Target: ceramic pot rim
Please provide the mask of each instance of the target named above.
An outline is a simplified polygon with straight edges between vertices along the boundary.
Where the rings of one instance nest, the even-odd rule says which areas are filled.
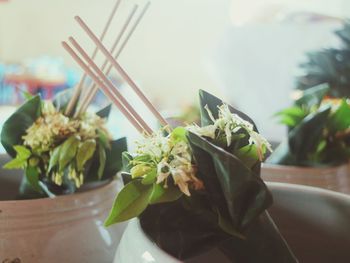
[[[84,220],[85,219],[103,213],[110,209],[117,190],[120,186],[121,180],[112,180],[105,185],[84,192],[67,195],[58,196],[54,198],[47,198],[28,200],[20,200],[0,201],[0,232],[13,230],[20,226],[32,228],[65,223],[72,221]]]
[[[321,195],[339,199],[344,200],[350,204],[350,195],[348,195],[341,193],[316,187],[293,184],[285,183],[270,182],[266,182],[267,185],[269,189],[278,189],[286,191],[293,191],[302,192],[315,193]],[[147,241],[148,242],[152,244],[152,246],[157,246],[143,231],[138,218],[137,219],[133,219],[129,224],[135,224],[137,228],[141,231],[142,235],[142,238],[146,239]],[[177,262],[181,263],[183,262],[178,259],[174,258],[173,256],[162,250],[161,250],[164,255],[169,258],[173,260],[172,262]]]
[[[345,200],[350,203],[350,195],[343,193],[330,190],[317,187],[304,185],[287,183],[271,182],[265,182],[269,189],[274,189],[293,190],[297,190],[298,192],[302,192],[317,193],[321,195],[331,196],[336,198]]]
[[[350,162],[346,163],[336,166],[316,167],[308,167],[298,166],[280,165],[276,164],[262,163],[262,169],[264,169],[268,171],[277,171],[275,170],[285,171],[292,174],[293,173],[309,173],[307,174],[314,173],[330,173],[335,172],[341,169],[346,169],[350,170]]]

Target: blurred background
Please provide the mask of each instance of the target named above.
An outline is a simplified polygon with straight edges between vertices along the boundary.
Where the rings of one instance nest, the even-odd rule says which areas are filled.
[[[196,121],[197,112],[196,107],[199,89],[207,90],[250,115],[257,123],[260,130],[268,139],[279,142],[285,134],[284,126],[278,124],[273,117],[274,113],[290,105],[296,77],[300,72],[299,64],[304,61],[306,52],[341,45],[333,32],[341,27],[345,20],[350,14],[350,2],[345,0],[306,0],[302,1],[284,0],[152,0],[152,5],[121,56],[119,61],[161,111],[168,117],[178,116],[186,122]],[[72,35],[88,50],[93,51],[94,46],[74,21],[73,17],[78,14],[88,23],[95,32],[101,32],[115,0],[62,0],[58,1],[38,0],[0,0],[0,125],[24,99],[24,92],[39,93],[48,100],[62,90],[74,87],[79,82],[82,72],[61,46],[61,41]],[[124,0],[105,41],[106,46],[111,46],[121,24],[135,2],[144,6],[145,1]],[[116,136],[136,133],[116,109],[109,124]],[[138,101],[116,74],[110,74],[112,78],[135,106],[143,110]],[[93,102],[92,109],[100,107],[109,102],[102,94],[98,94]],[[97,60],[102,62],[104,56],[100,55]],[[145,114],[148,119],[152,122],[151,115]]]

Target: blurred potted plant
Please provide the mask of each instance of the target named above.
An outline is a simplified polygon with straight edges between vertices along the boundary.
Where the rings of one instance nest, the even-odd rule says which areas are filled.
[[[121,229],[117,228],[106,230],[102,228],[101,222],[117,191],[117,182],[112,180],[121,167],[121,153],[127,149],[125,138],[117,140],[112,140],[105,126],[110,110],[110,106],[96,113],[85,112],[73,117],[75,111],[77,107],[77,101],[70,113],[66,115],[66,108],[72,95],[66,92],[58,95],[53,101],[43,101],[39,96],[31,97],[5,122],[1,134],[1,142],[7,152],[13,159],[3,167],[7,169],[23,169],[24,175],[17,196],[17,200],[11,200],[6,196],[2,196],[0,203],[1,210],[0,223],[0,257],[2,261],[18,259],[24,262],[42,261],[51,262],[68,262],[107,261],[111,260],[116,245],[120,237]],[[1,183],[1,187],[7,187],[7,183]],[[7,176],[0,176],[1,181]]]
[[[340,47],[336,48],[329,48],[308,53],[307,56],[307,61],[301,65],[301,67],[303,74],[297,78],[297,82],[296,86],[298,90],[306,90],[321,84],[327,84],[330,88],[328,95],[332,97],[340,98],[345,97],[350,97],[350,22],[345,22],[343,28],[335,32],[336,35],[339,39],[340,43]]]
[[[280,144],[264,165],[262,170],[263,178],[267,180],[308,185],[321,187],[350,194],[350,101],[346,98],[333,98],[328,95],[333,90],[326,85],[321,85],[307,89],[302,93],[300,98],[295,100],[293,107],[285,109],[277,114],[281,119],[281,123],[287,125],[288,129],[288,134],[287,139]]]
[[[335,32],[340,41],[340,46],[336,48],[329,48],[318,51],[307,53],[307,62],[301,64],[302,74],[297,78],[296,89],[296,99],[293,107],[280,112],[281,122],[288,126],[288,137],[275,152],[263,167],[262,173],[264,178],[268,180],[317,186],[350,194],[350,169],[349,165],[350,153],[349,134],[350,118],[349,101],[346,99],[350,97],[350,66],[349,62],[350,54],[350,24],[346,21],[343,28]]]

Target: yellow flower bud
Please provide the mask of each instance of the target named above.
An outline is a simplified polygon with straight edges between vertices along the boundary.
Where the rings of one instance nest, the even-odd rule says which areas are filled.
[[[150,172],[152,168],[146,165],[142,164],[139,164],[135,166],[131,169],[131,175],[133,179],[136,178],[141,177],[145,175],[149,172]]]

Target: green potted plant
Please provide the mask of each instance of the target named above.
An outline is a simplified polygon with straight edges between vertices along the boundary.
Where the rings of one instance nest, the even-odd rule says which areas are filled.
[[[349,106],[348,99],[350,95],[350,83],[349,79],[350,67],[349,61],[350,55],[350,24],[345,22],[343,28],[334,32],[340,41],[339,47],[320,50],[308,53],[306,62],[299,65],[303,73],[297,78],[296,89],[294,95],[295,99],[293,107],[284,110],[277,114],[281,119],[281,123],[288,127],[288,136],[264,165],[262,171],[263,178],[268,180],[317,186],[350,194],[349,139]]]
[[[121,153],[127,149],[125,138],[113,140],[106,127],[106,121],[111,109],[110,105],[96,113],[84,112],[74,116],[77,106],[77,101],[68,115],[66,109],[72,95],[66,92],[59,95],[52,101],[44,101],[38,96],[31,97],[4,123],[1,135],[2,144],[12,159],[4,165],[4,169],[18,169],[23,170],[22,183],[17,183],[18,189],[9,196],[1,196],[0,239],[5,240],[0,247],[0,260],[11,260],[18,259],[24,262],[59,260],[61,262],[85,262],[89,260],[111,260],[115,247],[119,240],[122,231],[120,227],[107,230],[102,229],[99,222],[106,216],[107,207],[113,202],[113,197],[118,191],[118,182],[113,179],[121,167]],[[1,181],[1,187],[8,187],[6,170],[2,170]]]
[[[278,147],[275,151],[269,158],[263,168],[263,178],[268,180],[301,184],[322,187],[347,193],[350,193],[350,168],[349,164],[350,156],[350,104],[348,98],[333,98],[329,97],[330,89],[327,85],[321,85],[305,90],[298,99],[294,100],[294,106],[286,109],[277,114],[283,124],[287,125],[288,129],[288,137]]]

